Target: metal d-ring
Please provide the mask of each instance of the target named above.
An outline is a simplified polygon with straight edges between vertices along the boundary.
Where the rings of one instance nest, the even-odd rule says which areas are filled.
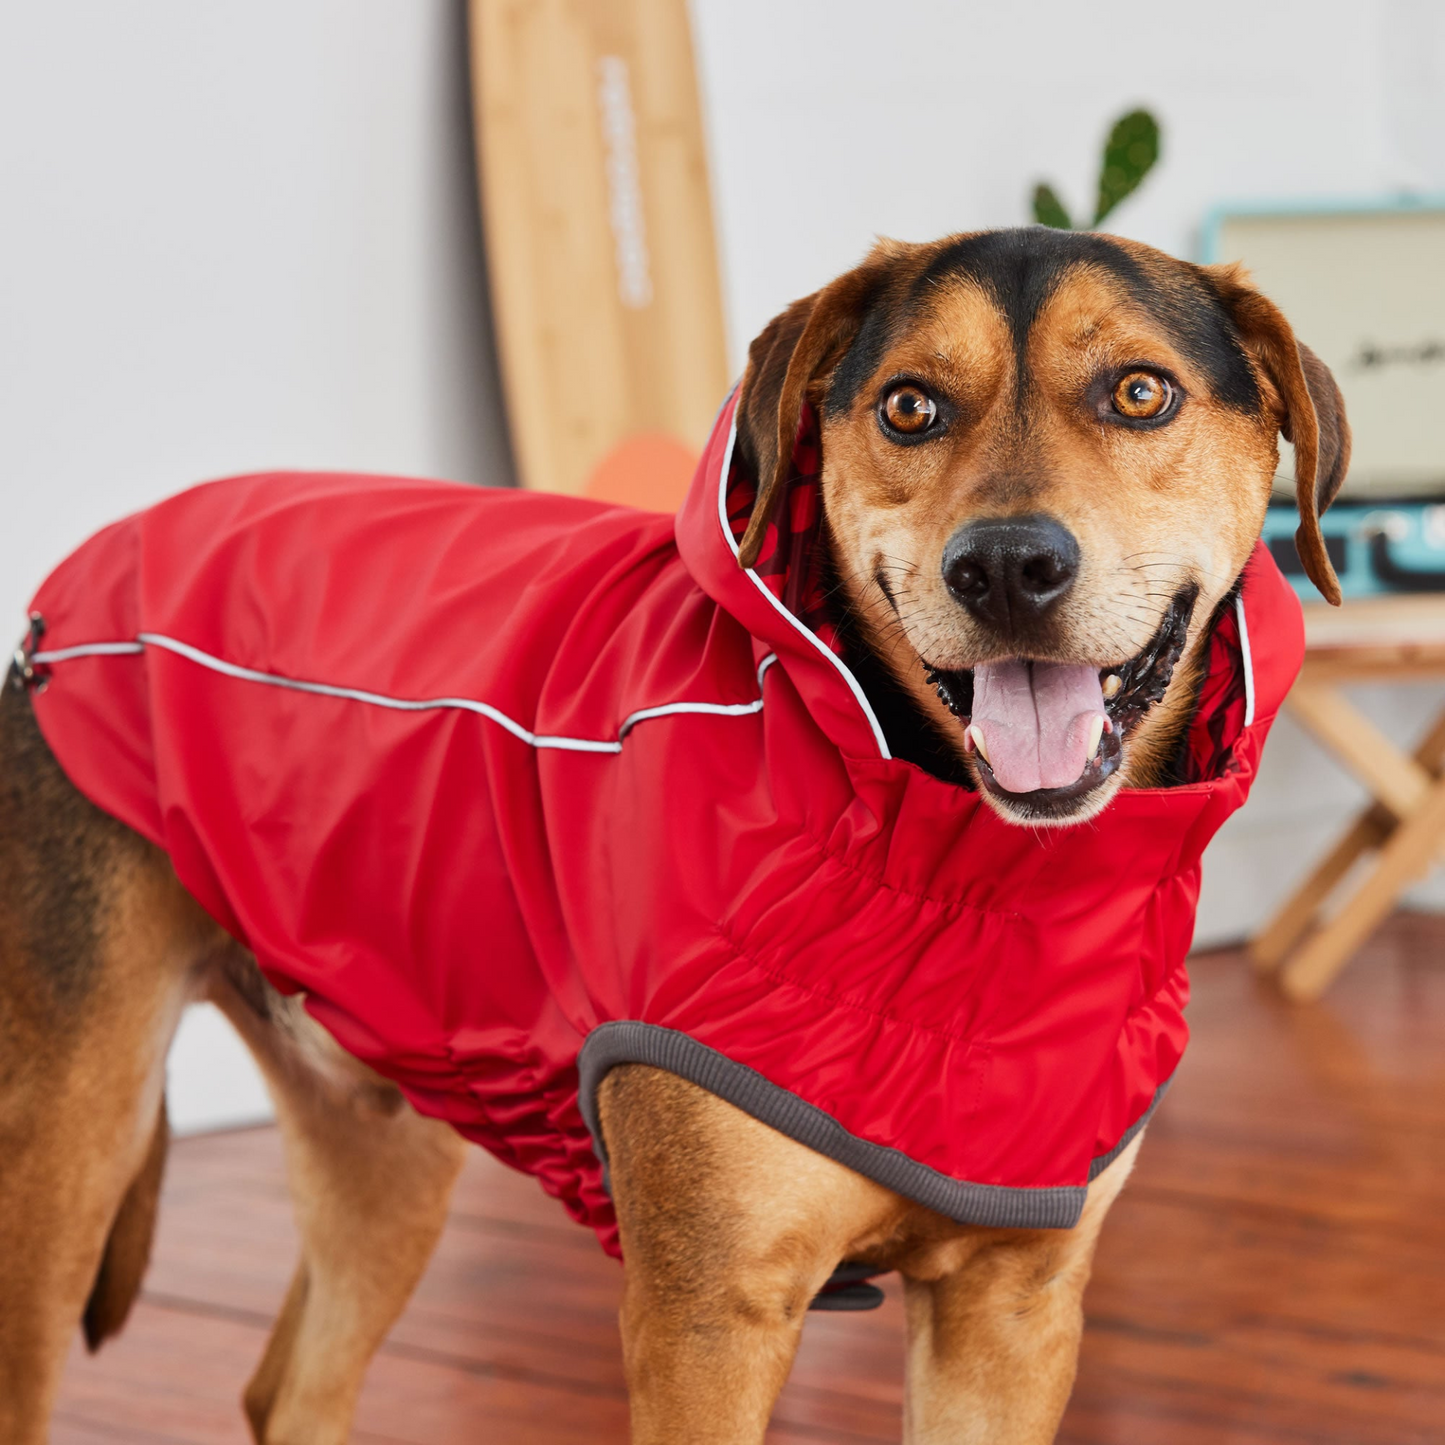
[[[39,612],[31,612],[29,619],[29,627],[26,636],[14,650],[8,677],[9,684],[22,691],[39,691],[47,684],[50,670],[35,663],[34,656],[46,628],[45,620]]]

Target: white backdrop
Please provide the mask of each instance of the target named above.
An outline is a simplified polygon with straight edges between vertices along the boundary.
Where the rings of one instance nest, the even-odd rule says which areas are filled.
[[[270,465],[354,467],[500,481],[510,474],[492,356],[471,170],[461,0],[251,0],[245,5],[0,0],[0,614],[18,634],[24,600],[50,565],[97,525],[204,476]],[[877,232],[912,239],[1023,220],[1034,180],[1050,179],[1077,213],[1090,204],[1099,146],[1110,119],[1138,102],[1153,106],[1166,126],[1160,172],[1110,222],[1118,231],[1191,255],[1202,213],[1217,200],[1375,194],[1405,185],[1445,188],[1445,7],[1432,0],[1223,0],[1201,7],[1102,9],[1053,0],[1022,7],[924,0],[904,9],[865,0],[694,0],[734,357],[778,308],[856,261]],[[1315,750],[1282,722],[1256,800],[1213,850],[1200,936],[1234,936],[1258,918],[1358,795]],[[181,1128],[253,1116],[259,1098],[253,1074],[213,1017],[188,1019],[172,1061],[172,1109]],[[1390,730],[1407,731],[1430,700],[1385,693],[1376,702]]]

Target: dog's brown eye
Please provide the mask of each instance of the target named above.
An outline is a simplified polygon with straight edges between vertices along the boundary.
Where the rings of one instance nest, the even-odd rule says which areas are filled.
[[[933,423],[937,414],[936,403],[920,388],[913,385],[902,385],[890,392],[884,402],[884,414],[889,426],[900,433],[915,435],[923,432]]]
[[[1169,405],[1172,395],[1170,384],[1162,377],[1152,372],[1136,371],[1125,376],[1116,385],[1113,392],[1113,406],[1119,414],[1129,419],[1146,420],[1160,416]]]

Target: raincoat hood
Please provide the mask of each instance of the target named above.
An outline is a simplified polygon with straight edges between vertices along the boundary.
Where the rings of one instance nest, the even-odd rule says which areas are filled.
[[[1087,826],[1039,831],[1006,824],[976,795],[895,758],[839,648],[817,579],[817,442],[804,427],[789,487],[755,569],[741,569],[735,550],[755,489],[734,455],[733,400],[723,409],[677,521],[580,500],[387,478],[281,473],[205,485],[106,529],[59,567],[33,600],[45,630],[29,653],[37,719],[64,770],[88,797],[166,850],[189,891],[348,1049],[401,1087],[412,1102],[536,1177],[617,1252],[595,1093],[610,1067],[632,1061],[675,1071],[810,1147],[962,1222],[1059,1228],[1076,1222],[1088,1183],[1146,1120],[1185,1048],[1186,970],[1203,846],[1249,791],[1267,730],[1303,656],[1299,602],[1261,548],[1215,630],[1189,753],[1195,781],[1165,790],[1124,790]]]
[[[823,599],[818,566],[822,516],[816,424],[811,409],[806,410],[794,448],[791,468],[755,566],[744,570],[739,563],[739,544],[756,498],[756,480],[747,473],[736,451],[736,395],[732,396],[718,418],[693,483],[677,516],[676,533],[680,557],[699,586],[758,641],[759,648],[777,654],[818,726],[846,758],[886,758],[890,755],[881,727],[858,682],[843,661],[837,635]]]

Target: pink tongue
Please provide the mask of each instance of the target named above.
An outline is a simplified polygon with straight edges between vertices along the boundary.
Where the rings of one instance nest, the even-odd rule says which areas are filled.
[[[1064,664],[1013,660],[976,666],[971,724],[982,734],[986,757],[999,787],[1014,794],[1070,785],[1084,772],[1093,718],[1105,715],[1098,669],[1086,664]]]

